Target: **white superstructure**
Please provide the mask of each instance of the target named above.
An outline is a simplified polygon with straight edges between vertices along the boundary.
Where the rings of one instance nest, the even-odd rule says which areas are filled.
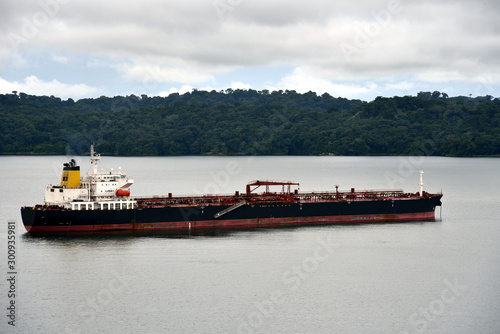
[[[134,182],[132,178],[123,173],[120,167],[117,173],[112,170],[106,173],[99,170],[100,154],[96,154],[94,150],[94,145],[91,145],[90,149],[92,169],[91,173],[87,173],[84,177],[80,178],[80,168],[73,159],[68,163],[64,163],[63,173],[60,185],[50,185],[46,186],[44,204],[48,206],[62,206],[68,209],[77,210],[110,210],[133,209],[136,203],[130,196],[130,187]]]

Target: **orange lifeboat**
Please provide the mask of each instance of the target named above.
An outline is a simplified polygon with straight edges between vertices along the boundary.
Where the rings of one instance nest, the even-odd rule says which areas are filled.
[[[130,192],[129,190],[119,189],[116,192],[116,196],[130,196]]]

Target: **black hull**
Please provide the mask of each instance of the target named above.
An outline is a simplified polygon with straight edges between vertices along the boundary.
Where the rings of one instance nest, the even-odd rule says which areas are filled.
[[[435,208],[441,204],[440,200],[443,195],[435,195],[425,198],[384,200],[340,201],[305,203],[246,204],[222,214],[224,209],[230,209],[230,206],[209,205],[205,206],[170,206],[159,208],[139,208],[127,210],[82,210],[46,209],[27,207],[21,209],[22,218],[27,231],[31,233],[64,232],[92,232],[122,230],[164,230],[172,229],[179,230],[275,226],[290,226],[318,224],[393,221],[434,220]]]

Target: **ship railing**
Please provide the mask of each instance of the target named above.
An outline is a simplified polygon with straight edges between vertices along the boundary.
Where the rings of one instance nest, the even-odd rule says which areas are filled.
[[[71,207],[71,210],[122,210],[133,209],[137,206],[135,200],[121,200],[117,201],[104,201],[100,202],[86,201],[75,201],[70,203]]]
[[[235,203],[245,198],[242,197],[235,197],[235,195],[227,195],[195,195],[191,196],[187,195],[173,197],[167,196],[139,197],[133,197],[137,201],[137,205],[139,208],[150,207],[179,206],[207,206],[212,205],[216,206],[228,204],[229,205],[235,204]]]
[[[86,202],[80,201],[70,202],[71,206],[71,210],[94,210],[95,208],[94,202]]]
[[[369,190],[365,191],[345,192],[322,192],[300,193],[294,196],[302,202],[320,202],[343,201],[363,201],[370,200],[374,201],[379,200],[406,199],[415,198],[419,197],[419,193],[405,193],[401,190],[380,190],[374,191]]]
[[[99,205],[99,209],[104,210],[121,210],[134,209],[137,205],[135,200],[122,200],[118,201],[112,201],[96,202],[98,203],[95,203]]]
[[[171,197],[173,196],[134,197],[139,208],[149,207],[182,206],[212,206],[227,205],[231,206],[244,201],[248,204],[266,204],[280,202],[280,203],[309,202],[353,201],[406,199],[412,199],[420,197],[419,193],[404,193],[403,190],[367,190],[359,191],[319,192],[295,193],[291,194],[287,193],[253,193],[249,195],[237,193],[231,194],[209,195],[186,195]]]
[[[295,195],[286,193],[267,193],[246,195],[238,192],[232,194],[208,195],[195,195],[191,196],[187,195],[171,197],[172,196],[134,197],[138,204],[138,207],[152,207],[175,206],[209,206],[232,205],[239,203],[243,201],[250,204],[258,203],[262,203],[285,202],[290,203],[295,201]]]

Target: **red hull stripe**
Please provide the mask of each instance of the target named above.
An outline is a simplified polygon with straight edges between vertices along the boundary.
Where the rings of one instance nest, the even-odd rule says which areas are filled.
[[[426,212],[398,214],[360,215],[324,216],[304,217],[282,218],[262,218],[246,219],[224,220],[188,221],[164,222],[140,223],[134,224],[130,223],[118,224],[86,225],[52,226],[26,226],[28,233],[59,232],[90,232],[128,230],[180,230],[199,229],[222,228],[286,226],[294,226],[316,224],[335,224],[361,222],[399,221],[420,220],[432,220],[435,218],[434,211]]]

